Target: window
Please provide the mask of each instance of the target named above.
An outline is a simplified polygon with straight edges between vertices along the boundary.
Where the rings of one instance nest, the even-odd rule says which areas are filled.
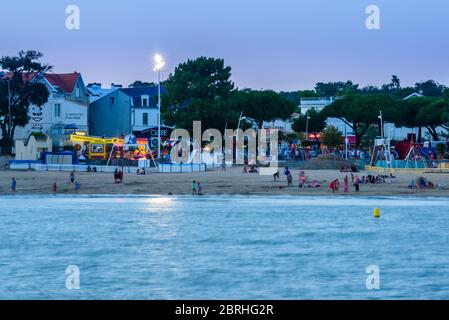
[[[148,95],[145,95],[141,96],[141,103],[142,107],[148,107],[149,105],[149,97]]]
[[[143,113],[143,125],[146,126],[148,125],[148,113]]]
[[[109,99],[110,105],[114,105],[115,103],[115,97],[110,97]]]
[[[54,103],[54,117],[61,117],[61,105],[60,103],[56,103],[55,105]]]
[[[76,92],[75,95],[76,93],[76,98],[80,98],[80,88],[78,85],[76,88]]]

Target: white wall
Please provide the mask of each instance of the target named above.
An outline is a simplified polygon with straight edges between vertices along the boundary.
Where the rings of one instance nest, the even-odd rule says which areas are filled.
[[[152,108],[134,108],[133,111],[134,111],[133,122],[133,131],[141,131],[149,128],[156,127],[158,124],[158,109]],[[148,125],[143,125],[143,116],[144,112],[148,114]]]
[[[42,108],[42,118],[39,122],[33,119],[33,110],[37,110],[37,107],[31,106],[29,111],[30,121],[25,127],[17,127],[15,133],[15,139],[27,139],[32,132],[39,132],[40,130],[36,129],[36,126],[42,127],[42,132],[52,137],[52,126],[59,124],[63,127],[70,124],[74,124],[79,127],[79,131],[87,131],[88,127],[88,107],[82,104],[57,97],[58,98],[50,97],[47,103]],[[57,103],[61,104],[61,112],[60,117],[56,117],[54,113],[54,105]]]

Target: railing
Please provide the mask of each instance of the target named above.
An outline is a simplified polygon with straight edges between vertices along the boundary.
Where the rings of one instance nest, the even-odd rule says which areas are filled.
[[[78,172],[88,172],[88,166],[94,172],[112,173],[118,168],[115,166],[93,166],[81,165],[59,164],[45,164],[34,162],[28,162],[25,161],[21,162],[10,162],[10,170],[24,170],[47,171],[54,171],[69,172],[73,171]],[[160,164],[157,170],[161,173],[181,173],[204,172],[208,169],[206,164]],[[126,173],[137,173],[138,167],[124,166],[126,167],[118,167]]]
[[[395,160],[391,161],[390,167],[385,160],[377,161],[375,166],[379,168],[406,169],[426,169],[439,170],[437,169],[445,170],[449,170],[449,160],[437,160],[418,159],[414,160]]]

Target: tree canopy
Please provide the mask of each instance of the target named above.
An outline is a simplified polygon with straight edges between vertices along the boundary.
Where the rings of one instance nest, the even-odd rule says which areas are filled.
[[[2,138],[0,142],[2,154],[10,154],[12,150],[14,133],[17,126],[25,126],[29,121],[28,113],[30,105],[35,105],[40,107],[47,102],[49,95],[48,89],[45,84],[35,81],[31,81],[31,75],[48,72],[52,67],[38,61],[44,56],[40,52],[34,51],[21,52],[16,56],[9,56],[0,58],[0,67],[8,73],[0,82],[0,126],[2,133]],[[11,119],[9,119],[9,110],[8,81],[9,83],[11,98]]]
[[[315,90],[318,95],[328,97],[332,97],[349,94],[358,92],[359,85],[355,84],[351,81],[344,82],[340,81],[338,82],[327,82],[329,83],[318,82],[315,87]]]
[[[284,98],[279,94],[270,90],[234,90],[234,84],[231,80],[231,68],[225,65],[223,59],[200,57],[200,58],[181,63],[169,77],[165,84],[167,93],[163,100],[164,121],[170,124],[174,124],[178,127],[191,130],[193,121],[201,121],[203,128],[212,128],[223,129],[227,123],[227,128],[236,128],[239,117],[242,112],[247,118],[252,119],[260,129],[263,121],[271,121],[279,118],[288,119],[297,107],[295,103]]]
[[[237,113],[242,112],[244,116],[253,120],[259,129],[261,127],[263,122],[265,121],[269,122],[278,119],[288,119],[297,108],[296,104],[284,98],[279,94],[270,90],[263,90],[259,91],[255,90],[240,90],[238,91],[234,92],[226,106]]]
[[[344,139],[342,135],[337,128],[333,126],[328,126],[324,131],[322,135],[322,140],[323,144],[330,148],[335,148],[339,146],[344,143]]]
[[[129,88],[147,88],[156,87],[157,85],[156,83],[150,82],[144,82],[139,80],[135,80],[131,85],[130,83]]]
[[[294,120],[292,128],[295,132],[304,133],[308,130],[310,134],[314,135],[315,139],[318,140],[318,133],[322,132],[326,126],[326,116],[322,113],[314,109],[311,109],[305,114],[300,115],[297,119]],[[307,117],[310,119],[307,121]],[[308,137],[305,138],[308,139]]]
[[[415,87],[415,91],[425,96],[432,97],[440,97],[444,96],[444,94],[447,88],[443,85],[439,84],[433,80],[427,80],[427,81],[416,83]]]
[[[379,120],[378,118],[381,110],[388,118],[390,112],[394,109],[397,104],[397,102],[388,95],[384,94],[351,94],[337,100],[323,109],[324,116],[328,117],[339,118],[349,126],[354,132],[356,139],[356,147],[360,146],[361,139],[368,129],[371,124],[376,124]]]

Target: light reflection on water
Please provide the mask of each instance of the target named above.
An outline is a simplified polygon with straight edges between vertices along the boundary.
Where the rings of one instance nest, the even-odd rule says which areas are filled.
[[[310,299],[449,298],[449,257],[447,250],[449,243],[449,198],[421,198],[281,197],[254,197],[232,196],[203,197],[113,196],[0,196],[0,298],[77,299],[103,298],[122,299]],[[79,266],[81,273],[81,291],[65,290],[65,268],[72,264]],[[366,266],[377,264],[381,271],[381,291],[370,291],[365,288]],[[381,220],[372,218],[373,207],[381,207]]]

